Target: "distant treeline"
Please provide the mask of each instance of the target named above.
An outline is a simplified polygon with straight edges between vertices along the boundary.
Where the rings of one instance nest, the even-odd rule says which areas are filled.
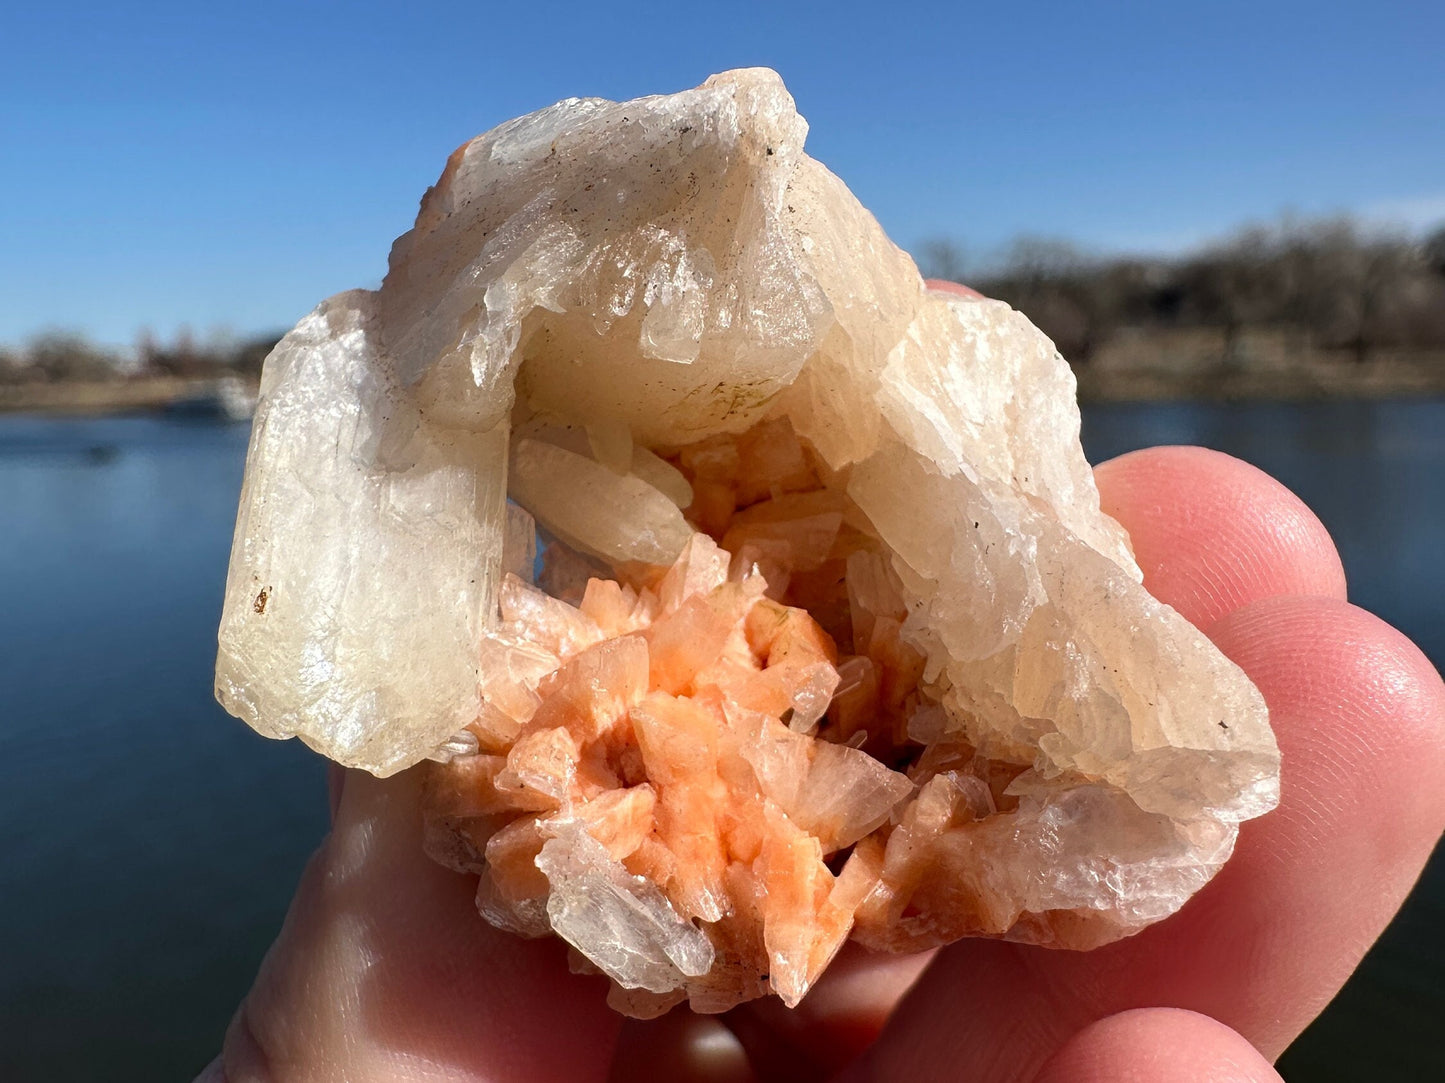
[[[1379,351],[1412,351],[1445,362],[1445,226],[1422,238],[1379,234],[1345,218],[1296,221],[1245,228],[1223,242],[1174,258],[1090,256],[1068,242],[1027,238],[1016,240],[1001,259],[971,266],[959,245],[943,239],[923,245],[918,260],[926,276],[964,282],[1023,311],[1051,337],[1071,363],[1086,365],[1121,332],[1133,334],[1198,329],[1211,331],[1224,363],[1248,368],[1252,360],[1240,346],[1245,333],[1263,330],[1285,338],[1292,354],[1311,359],[1334,357],[1366,363]],[[19,349],[0,348],[0,385],[108,381],[150,376],[194,378],[232,373],[254,378],[280,334],[197,342],[184,332],[167,346],[144,334],[130,351],[104,349],[72,333],[43,333]]]
[[[926,243],[918,257],[925,276],[961,281],[1026,313],[1074,364],[1087,364],[1118,331],[1207,328],[1219,334],[1226,360],[1235,359],[1243,332],[1260,329],[1284,332],[1300,353],[1328,351],[1364,363],[1381,349],[1445,351],[1445,226],[1420,239],[1368,231],[1349,219],[1333,218],[1244,228],[1225,241],[1177,258],[1092,257],[1066,242],[1027,238],[1016,241],[1001,259],[984,266],[970,267],[960,246],[946,240]]]
[[[21,384],[75,382],[105,382],[158,376],[200,378],[233,374],[253,379],[259,376],[263,360],[280,337],[279,333],[239,339],[219,337],[200,344],[183,332],[170,344],[163,344],[149,335],[142,335],[133,350],[120,350],[99,346],[70,332],[47,332],[36,336],[20,349],[0,348],[0,384]]]

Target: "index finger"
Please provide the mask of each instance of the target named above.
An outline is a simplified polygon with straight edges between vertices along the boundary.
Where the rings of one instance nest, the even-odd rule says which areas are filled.
[[[1170,602],[1192,607],[1223,651],[1252,675],[1268,702],[1284,759],[1281,808],[1243,826],[1234,859],[1178,915],[1132,938],[1089,953],[1054,951],[1000,942],[964,941],[944,950],[897,1011],[857,1075],[862,1078],[944,1078],[965,1063],[978,1080],[1026,1080],[1072,1034],[1092,1021],[1138,1006],[1173,1006],[1200,1012],[1229,1024],[1269,1057],[1277,1056],[1334,994],[1405,896],[1445,823],[1445,799],[1437,782],[1445,766],[1445,688],[1427,660],[1401,634],[1343,601],[1337,559],[1316,544],[1323,528],[1299,531],[1297,500],[1266,476],[1213,453],[1146,452],[1098,471],[1104,501],[1137,536],[1146,580]],[[1195,523],[1214,543],[1173,559],[1166,546],[1154,553],[1149,536],[1186,535],[1213,493],[1232,486],[1254,490],[1235,494],[1232,514]],[[1125,471],[1135,475],[1128,490],[1115,485]],[[1166,595],[1177,584],[1190,584],[1180,597]]]
[[[936,291],[954,294],[963,297],[973,299],[983,299],[984,295],[973,289],[963,284],[941,279],[926,279],[925,283],[928,288]]]

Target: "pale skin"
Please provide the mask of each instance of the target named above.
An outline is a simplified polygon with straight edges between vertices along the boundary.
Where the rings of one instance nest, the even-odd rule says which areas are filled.
[[[1445,687],[1429,661],[1401,633],[1347,602],[1343,567],[1325,529],[1305,505],[1272,478],[1238,460],[1197,447],[1164,447],[1124,455],[1095,470],[1104,508],[1129,530],[1148,588],[1194,623],[1254,679],[1268,703],[1284,759],[1281,806],[1243,827],[1234,859],[1178,915],[1130,939],[1090,953],[1059,952],[991,941],[962,941],[926,957],[890,958],[846,951],[795,1012],[761,1000],[714,1020],[677,1010],[653,1024],[625,1021],[605,1006],[602,979],[571,975],[558,942],[521,940],[494,930],[475,914],[472,882],[433,863],[421,852],[417,778],[332,774],[333,828],[306,869],[283,928],[200,1083],[574,1081],[619,1079],[726,1080],[967,1080],[979,1083],[1261,1083],[1280,1080],[1271,1063],[1333,997],[1406,897],[1445,827]],[[716,1040],[723,1025],[742,1042]]]

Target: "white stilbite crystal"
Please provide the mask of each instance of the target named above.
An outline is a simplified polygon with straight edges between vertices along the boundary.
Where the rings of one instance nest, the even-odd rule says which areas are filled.
[[[824,853],[831,853],[853,844],[886,822],[894,808],[914,790],[906,777],[892,771],[862,751],[826,741],[813,741],[765,716],[753,714],[741,720],[741,728],[747,736],[741,753],[754,770],[761,792],[780,807],[797,825],[818,839]]]
[[[508,502],[504,527],[504,535],[501,573],[514,575],[529,583],[534,582],[536,561],[538,553],[535,521],[532,516],[516,504]]]
[[[664,494],[680,508],[687,508],[693,501],[692,487],[684,475],[674,466],[648,449],[640,446],[634,446],[632,452],[631,473]]]
[[[459,148],[396,246],[381,289],[340,294],[306,317],[266,361],[227,586],[215,687],[224,706],[270,737],[298,736],[337,761],[385,775],[435,756],[430,839],[447,863],[483,872],[477,903],[489,921],[531,936],[552,928],[628,991],[614,1001],[635,1014],[657,1013],[680,996],[717,1011],[770,988],[795,1004],[849,932],[874,947],[905,951],[976,933],[1082,948],[1122,936],[1177,909],[1228,857],[1239,823],[1278,801],[1278,753],[1259,692],[1201,633],[1146,592],[1123,530],[1104,514],[1081,445],[1072,374],[1051,343],[1008,305],[933,292],[841,182],[801,150],[807,128],[775,73],[757,69],[725,73],[690,91],[623,103],[573,99],[504,125]],[[536,588],[535,520],[551,539]]]
[[[713,945],[697,928],[679,916],[656,885],[626,872],[588,832],[573,824],[544,844],[536,862],[552,886],[547,908],[552,928],[621,986],[666,994],[682,986],[687,978],[705,975],[713,964]]]
[[[693,534],[676,503],[636,475],[616,473],[601,463],[549,443],[523,438],[514,446],[509,483],[510,494],[553,533],[604,559],[669,565]]]
[[[215,693],[224,707],[270,737],[298,737],[335,760],[386,774],[410,765],[448,740],[478,714],[478,647],[493,607],[504,534],[507,428],[504,422],[483,430],[448,430],[425,424],[392,361],[378,348],[377,295],[355,290],[327,300],[285,337],[267,360],[248,454],[219,638]]]

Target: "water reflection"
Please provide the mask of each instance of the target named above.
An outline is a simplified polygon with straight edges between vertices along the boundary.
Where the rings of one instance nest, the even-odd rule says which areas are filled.
[[[67,422],[17,419],[0,422],[0,687],[5,695],[0,734],[0,1043],[0,1076],[26,1079],[189,1078],[213,1047],[278,923],[296,875],[325,825],[320,767],[302,748],[257,740],[216,708],[210,692],[216,625],[247,432],[245,428],[181,425],[146,418]],[[77,1044],[77,1023],[89,1040]]]
[[[215,633],[248,429],[173,419],[127,418],[75,422],[0,419],[0,773],[0,1076],[19,1079],[186,1078],[209,1058],[280,919],[301,866],[325,827],[321,765],[303,747],[263,741],[223,714],[210,697]],[[1440,663],[1445,659],[1440,538],[1445,531],[1445,402],[1215,406],[1176,404],[1093,408],[1085,414],[1085,446],[1095,460],[1154,443],[1199,443],[1230,451],[1274,473],[1316,509],[1339,541],[1355,600],[1404,628]],[[1416,979],[1421,951],[1433,951],[1440,976],[1442,877],[1434,876],[1374,957],[1333,1016],[1289,1055],[1312,1078],[1384,1078],[1372,1051],[1386,1045],[1404,1068],[1393,1079],[1445,1078],[1432,1023],[1442,1007],[1437,989],[1416,1016],[1389,1010],[1391,990]]]
[[[1310,505],[1332,533],[1345,566],[1352,601],[1376,612],[1413,637],[1439,667],[1445,663],[1445,620],[1440,616],[1445,574],[1440,565],[1445,525],[1445,402],[1427,400],[1371,403],[1130,404],[1093,407],[1085,412],[1083,438],[1091,459],[1096,462],[1139,447],[1169,443],[1192,443],[1227,451],[1272,473]]]

